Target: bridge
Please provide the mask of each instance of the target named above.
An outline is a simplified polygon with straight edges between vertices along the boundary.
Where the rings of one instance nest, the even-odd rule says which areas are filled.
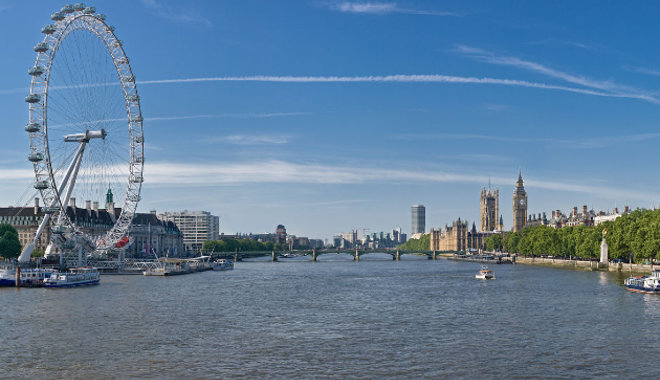
[[[354,261],[359,261],[362,255],[374,253],[381,253],[391,255],[393,260],[398,261],[404,255],[410,255],[425,256],[429,259],[434,260],[441,254],[453,254],[458,252],[452,251],[410,251],[394,249],[308,249],[304,250],[284,251],[242,251],[238,250],[233,252],[215,252],[211,253],[213,258],[222,258],[236,261],[241,261],[247,259],[261,257],[270,257],[272,261],[277,261],[282,257],[290,257],[290,255],[299,256],[311,256],[311,261],[316,262],[318,257],[325,254],[348,254],[352,256]]]
[[[243,251],[237,250],[233,252],[216,252],[210,253],[210,260],[223,258],[237,262],[246,259],[265,257],[269,257],[271,261],[276,262],[280,258],[296,256],[311,256],[311,261],[316,262],[319,256],[327,254],[347,254],[352,256],[354,261],[359,261],[361,256],[374,253],[389,254],[395,262],[400,260],[401,256],[408,255],[424,256],[433,261],[442,255],[460,253],[455,251],[413,251],[389,249],[308,249],[306,250],[282,251]],[[103,273],[136,274],[140,274],[145,270],[155,268],[158,264],[156,259],[130,259],[88,258],[82,262],[82,264],[96,267]],[[50,262],[42,261],[39,263],[54,266],[59,265],[65,267],[75,267],[81,265],[80,259],[66,258],[60,262],[59,260]]]

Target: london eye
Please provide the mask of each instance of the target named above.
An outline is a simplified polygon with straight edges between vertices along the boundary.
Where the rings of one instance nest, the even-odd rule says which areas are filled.
[[[138,204],[143,180],[144,142],[140,102],[134,76],[122,43],[116,36],[114,27],[107,24],[105,16],[96,12],[96,8],[79,3],[65,6],[51,15],[51,22],[42,28],[43,40],[34,46],[36,57],[34,64],[28,71],[31,80],[29,94],[25,97],[29,110],[29,120],[25,127],[30,139],[29,161],[33,164],[35,179],[34,186],[40,193],[44,203],[45,216],[32,243],[26,246],[20,256],[19,262],[28,261],[37,241],[49,222],[51,226],[51,242],[61,252],[83,252],[87,254],[110,250],[126,237]],[[113,223],[111,228],[95,229],[67,211],[72,199],[106,201],[105,207]]]

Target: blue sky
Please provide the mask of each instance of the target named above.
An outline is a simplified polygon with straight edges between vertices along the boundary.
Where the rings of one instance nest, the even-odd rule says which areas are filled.
[[[220,216],[222,233],[273,231],[280,222],[295,235],[322,238],[354,228],[381,231],[401,226],[406,233],[410,230],[410,205],[421,203],[427,207],[427,228],[442,226],[457,218],[477,221],[480,188],[490,181],[501,190],[500,203],[506,229],[511,227],[511,197],[518,170],[522,168],[532,213],[585,205],[600,211],[618,206],[651,207],[660,203],[656,146],[660,141],[660,57],[656,46],[660,5],[653,2],[401,1],[188,1],[145,0],[95,2],[124,44],[141,92],[146,142],[145,182],[139,211],[206,210]],[[0,146],[0,204],[22,205],[31,194],[31,166],[26,158],[30,141],[23,129],[28,114],[23,98],[30,82],[26,70],[34,61],[33,45],[42,39],[40,29],[57,8],[52,1],[12,2],[0,0],[1,63],[0,82],[0,124],[4,131]]]

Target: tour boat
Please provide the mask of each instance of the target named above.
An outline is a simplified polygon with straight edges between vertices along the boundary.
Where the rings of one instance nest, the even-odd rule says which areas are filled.
[[[159,266],[154,268],[150,268],[142,272],[144,276],[171,276],[192,273],[192,271],[186,263],[180,264],[164,263]]]
[[[96,268],[90,267],[77,267],[69,270],[69,272],[62,272],[54,273],[48,278],[44,279],[43,286],[49,288],[66,287],[70,287],[86,285],[94,285],[100,283],[100,274]]]
[[[487,266],[482,266],[480,271],[475,275],[475,278],[488,280],[489,279],[495,279],[494,275],[491,270],[489,270]]]
[[[56,270],[52,269],[36,268],[25,268],[20,270],[20,279],[19,286],[24,287],[43,287],[46,279],[50,278],[52,276],[59,274]]]
[[[634,292],[645,293],[660,293],[660,270],[653,270],[651,276],[632,276],[626,279],[624,283],[627,289]]]
[[[231,261],[223,259],[217,259],[219,260],[215,260],[212,264],[212,269],[218,271],[229,270],[233,269],[234,265],[235,264]]]

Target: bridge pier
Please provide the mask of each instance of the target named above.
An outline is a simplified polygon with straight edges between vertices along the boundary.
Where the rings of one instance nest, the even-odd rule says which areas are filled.
[[[436,252],[435,249],[432,253],[432,260],[436,260],[437,259],[436,256]]]
[[[354,261],[359,262],[359,252],[357,248],[356,247]]]
[[[238,249],[236,249],[234,256],[234,262],[238,262]]]
[[[271,260],[272,262],[276,262],[278,261],[277,257],[274,250],[273,252],[272,250],[271,255]]]
[[[315,262],[317,261],[316,249],[314,248],[312,251],[312,261]]]
[[[394,259],[395,261],[399,261],[400,259],[400,253],[398,249],[397,248],[396,255],[395,254]]]

